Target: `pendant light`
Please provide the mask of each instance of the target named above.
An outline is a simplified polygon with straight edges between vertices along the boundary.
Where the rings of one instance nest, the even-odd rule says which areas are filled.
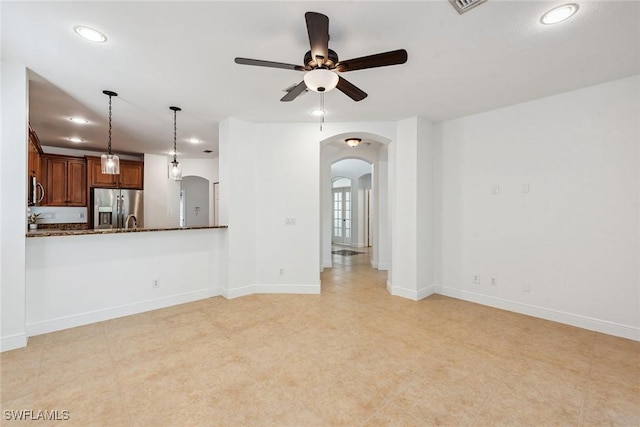
[[[174,180],[181,180],[182,176],[181,164],[177,160],[177,124],[176,126],[177,118],[177,111],[181,111],[181,108],[173,106],[169,107],[169,108],[174,112],[174,135],[173,150],[174,156],[173,161],[170,165],[170,178]]]
[[[101,154],[101,170],[102,174],[117,175],[120,173],[119,162],[119,157],[113,154],[111,149],[112,135],[112,96],[118,96],[118,94],[112,91],[104,90],[102,93],[109,96],[109,122],[108,145],[108,150],[107,154]]]

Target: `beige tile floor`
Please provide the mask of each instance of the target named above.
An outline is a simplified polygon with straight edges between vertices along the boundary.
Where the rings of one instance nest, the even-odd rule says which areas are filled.
[[[424,426],[436,425],[509,426],[640,425],[640,343],[435,295],[417,303],[389,295],[385,289],[386,273],[369,269],[366,254],[349,257],[335,257],[336,266],[322,275],[322,295],[257,295],[228,300],[219,297],[30,338],[27,348],[1,353],[2,425],[57,425],[45,422],[6,422],[3,410],[69,410],[70,420],[57,422],[64,426]]]

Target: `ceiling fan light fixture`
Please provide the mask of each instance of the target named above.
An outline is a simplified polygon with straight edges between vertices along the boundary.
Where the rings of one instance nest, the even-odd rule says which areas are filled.
[[[307,72],[304,76],[304,82],[308,89],[319,93],[331,91],[336,87],[339,81],[338,75],[333,71],[326,69],[319,68]]]
[[[555,24],[563,21],[569,18],[574,15],[577,11],[579,7],[576,3],[570,3],[572,4],[567,4],[554,8],[547,12],[541,17],[540,21],[542,24],[549,25]]]
[[[320,117],[325,115],[325,111],[322,109],[315,109],[310,111],[310,114],[317,117]]]
[[[75,123],[82,124],[88,124],[89,122],[89,121],[83,118],[79,117],[70,117],[69,120]]]
[[[345,140],[345,142],[349,147],[354,148],[358,146],[361,142],[361,139],[359,138],[349,138]]]

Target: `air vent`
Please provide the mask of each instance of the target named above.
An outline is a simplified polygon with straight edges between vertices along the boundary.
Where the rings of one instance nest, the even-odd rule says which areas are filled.
[[[203,150],[203,152],[209,154],[207,153],[212,153],[212,150],[210,150],[206,149],[208,150]]]
[[[460,15],[479,5],[487,1],[485,0],[449,0],[449,1]]]

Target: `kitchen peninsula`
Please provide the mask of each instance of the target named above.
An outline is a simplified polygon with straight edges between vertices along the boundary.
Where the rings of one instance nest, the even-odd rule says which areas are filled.
[[[227,278],[227,226],[185,228],[110,230],[40,230],[28,233],[26,240],[26,296],[29,303],[26,308],[27,334],[31,336],[193,301],[223,294]]]

